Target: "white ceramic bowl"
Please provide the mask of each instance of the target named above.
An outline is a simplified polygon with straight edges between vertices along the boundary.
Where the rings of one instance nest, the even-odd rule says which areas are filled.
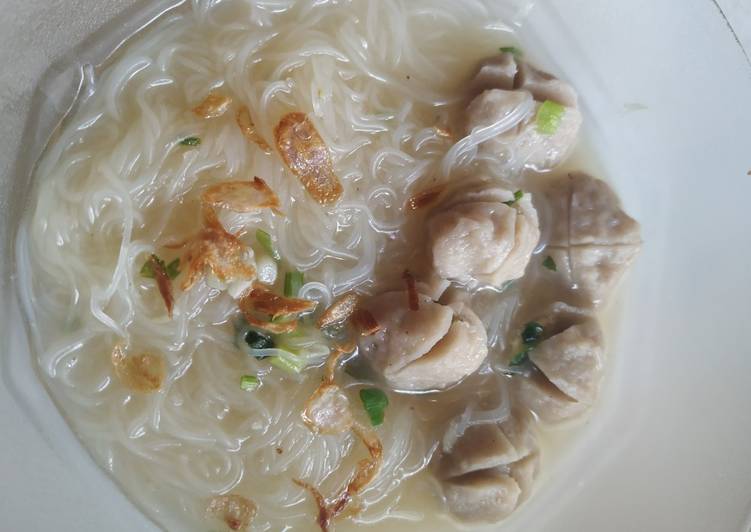
[[[644,250],[622,293],[616,334],[610,343],[612,375],[603,404],[529,504],[500,528],[504,530],[597,531],[748,531],[751,506],[751,462],[748,451],[751,434],[751,349],[748,338],[751,294],[750,175],[751,65],[713,0],[632,0],[624,3],[595,0],[539,0],[520,35],[526,47],[542,50],[543,58],[576,84],[584,103],[589,131],[606,174],[618,190],[628,211],[643,224]],[[117,14],[125,19],[144,12],[130,0],[50,2],[46,0],[5,0],[0,27],[0,107],[0,199],[1,277],[0,337],[3,341],[0,392],[0,512],[3,530],[133,531],[154,529],[86,455],[49,399],[33,371],[13,291],[11,239],[23,208],[28,174],[45,138],[34,131],[52,131],[55,113],[66,110],[78,80],[61,66],[73,59],[97,62],[109,51],[96,38],[78,47],[93,30]],[[130,29],[117,22],[106,31],[126,34]],[[152,1],[146,11],[155,15],[162,3]],[[35,130],[23,127],[29,120],[38,124]]]

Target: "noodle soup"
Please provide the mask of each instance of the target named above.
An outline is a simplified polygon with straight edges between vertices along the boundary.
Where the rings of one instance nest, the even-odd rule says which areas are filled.
[[[26,307],[39,348],[35,358],[43,381],[83,444],[138,506],[165,529],[303,530],[369,526],[392,530],[403,520],[470,528],[500,521],[532,495],[545,447],[537,437],[539,429],[584,416],[597,398],[604,349],[596,318],[616,282],[639,249],[638,225],[621,211],[614,193],[602,181],[577,172],[580,112],[571,86],[531,66],[514,43],[510,13],[490,2],[267,2],[230,0],[186,5],[137,35],[98,73],[93,92],[82,99],[38,164],[33,211],[22,229],[18,254],[30,268]]]

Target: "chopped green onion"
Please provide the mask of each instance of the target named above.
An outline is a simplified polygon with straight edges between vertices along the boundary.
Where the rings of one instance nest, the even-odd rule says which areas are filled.
[[[140,276],[148,278],[154,278],[154,272],[151,260],[151,258],[148,258],[140,270]],[[158,257],[154,256],[157,263],[164,263]]]
[[[245,333],[244,340],[251,349],[269,349],[275,347],[274,341],[271,337],[253,329],[250,329]],[[266,357],[257,357],[261,359]]]
[[[528,322],[525,326],[521,334],[522,341],[526,345],[535,344],[539,341],[542,336],[544,329],[540,323],[536,322]]]
[[[267,232],[261,229],[257,229],[256,234],[256,239],[263,248],[273,259],[277,261],[281,260],[281,257],[274,245],[271,235]]]
[[[555,261],[552,257],[549,254],[543,262],[542,265],[549,270],[555,272],[557,272],[557,265]]]
[[[384,392],[377,388],[366,388],[360,390],[359,395],[365,410],[368,415],[373,426],[377,426],[382,424],[384,420],[385,409],[389,404],[388,398]]]
[[[180,264],[180,258],[178,257],[172,261],[166,266],[165,270],[169,278],[173,280],[181,273],[179,268]]]
[[[547,100],[541,104],[536,115],[536,123],[538,132],[545,135],[552,135],[556,133],[560,126],[566,111],[566,108],[562,105],[556,102],[549,100]]]
[[[179,142],[180,145],[187,146],[199,146],[201,143],[201,139],[198,137],[190,136],[192,137],[187,137],[183,139]]]
[[[514,356],[511,360],[509,364],[511,366],[519,366],[524,364],[528,359],[529,352],[529,348],[525,348],[525,349]]]
[[[254,391],[260,386],[260,382],[259,378],[253,375],[243,375],[241,378],[240,385],[241,389],[245,391]]]
[[[518,190],[514,192],[514,199],[509,201],[503,202],[504,204],[508,206],[512,206],[514,205],[523,197],[524,193],[522,190]]]
[[[512,46],[505,46],[507,47],[502,47],[500,48],[500,52],[505,53],[509,53],[513,54],[516,59],[520,58],[523,54],[522,50],[516,47]]]
[[[299,290],[303,286],[304,282],[304,276],[302,272],[295,271],[291,272],[287,272],[285,276],[284,289],[284,293],[285,297],[297,297]]]
[[[528,322],[525,326],[521,333],[521,337],[523,344],[522,350],[519,352],[510,360],[509,364],[511,367],[523,365],[529,360],[529,354],[541,340],[545,328],[539,322]]]
[[[288,373],[299,374],[306,366],[305,360],[291,353],[287,356],[273,356],[270,362],[272,365]]]
[[[180,271],[179,269],[180,259],[178,258],[174,260],[167,265],[164,260],[155,255],[152,254],[149,259],[145,262],[140,271],[140,275],[147,278],[153,278],[155,276],[151,260],[152,258],[163,268],[170,279],[174,280],[179,275]]]

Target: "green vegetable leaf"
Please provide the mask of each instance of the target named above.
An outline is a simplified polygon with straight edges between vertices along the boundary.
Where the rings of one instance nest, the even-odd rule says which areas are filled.
[[[384,420],[385,410],[389,403],[388,397],[386,395],[383,391],[377,388],[366,388],[360,390],[359,395],[365,410],[368,415],[373,426],[377,426],[382,424]]]
[[[180,263],[180,259],[178,258],[172,261],[167,265],[164,260],[157,256],[152,254],[149,259],[146,260],[140,271],[140,275],[144,277],[153,279],[154,275],[153,266],[151,261],[152,257],[165,271],[170,279],[173,280],[178,276],[180,272],[179,267]]]
[[[527,362],[529,355],[529,348],[525,348],[524,350],[516,354],[511,360],[509,364],[511,367],[518,366],[522,365]]]
[[[543,327],[540,323],[536,322],[528,322],[522,331],[521,336],[522,340],[525,345],[533,345],[539,342],[541,338],[544,331]]]
[[[261,229],[257,229],[256,234],[256,239],[266,252],[276,261],[282,260],[278,251],[274,245],[271,235],[267,232]]]
[[[192,137],[187,137],[183,139],[179,142],[180,145],[187,146],[199,146],[201,143],[201,139],[198,137],[190,136]]]
[[[275,347],[275,343],[271,337],[253,329],[250,329],[245,333],[244,340],[251,349],[269,349]],[[261,359],[266,357],[257,357]]]
[[[245,391],[253,391],[257,389],[260,385],[260,381],[258,377],[253,375],[243,375],[241,378],[240,385],[241,389]]]
[[[516,59],[520,58],[523,54],[522,50],[516,47],[512,46],[506,46],[500,48],[500,52],[503,53],[509,53],[513,54]]]
[[[518,190],[514,192],[514,199],[509,201],[503,202],[504,204],[508,206],[512,206],[514,205],[523,197],[524,193],[522,190]]]
[[[562,105],[556,102],[549,100],[547,100],[540,105],[537,113],[536,120],[537,131],[544,135],[552,135],[556,133],[560,126],[566,111],[566,108]]]
[[[543,261],[542,265],[549,270],[555,272],[557,272],[557,265],[552,256],[548,255],[544,261]]]
[[[285,273],[284,292],[285,297],[297,297],[299,290],[303,286],[304,282],[304,276],[302,272],[293,271]]]

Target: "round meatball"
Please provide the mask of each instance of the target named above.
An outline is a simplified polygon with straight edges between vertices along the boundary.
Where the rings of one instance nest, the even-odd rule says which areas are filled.
[[[459,195],[455,201],[441,206],[428,222],[430,247],[434,269],[440,277],[466,284],[482,283],[500,287],[506,282],[523,276],[531,256],[539,241],[540,234],[538,218],[529,194],[489,185],[470,188]]]
[[[443,389],[458,382],[478,369],[487,356],[487,335],[482,322],[470,308],[462,303],[443,305],[424,295],[419,295],[419,310],[409,309],[407,292],[398,291],[382,294],[364,305],[379,324],[380,329],[375,335],[362,339],[360,346],[364,354],[382,373],[385,380],[396,390],[409,391],[423,391]]]
[[[467,521],[496,521],[504,518],[513,512],[522,501],[528,497],[539,469],[540,458],[533,418],[529,412],[518,408],[513,410],[511,416],[501,423],[486,423],[469,426],[458,439],[448,453],[441,456],[438,470],[444,495],[449,509],[456,516]]]
[[[482,62],[470,86],[476,95],[467,108],[466,134],[473,130],[489,126],[509,116],[514,109],[519,108],[530,95],[534,100],[534,104],[517,125],[484,143],[481,149],[491,152],[505,161],[512,169],[529,168],[539,171],[549,170],[557,166],[567,158],[577,141],[582,122],[582,115],[578,108],[577,94],[569,84],[524,62],[519,62],[508,52]],[[540,127],[540,116],[553,107],[556,116],[544,127]]]
[[[575,292],[580,304],[589,306],[602,304],[614,290],[623,275],[637,256],[641,246],[640,225],[622,210],[618,199],[608,184],[601,180],[580,172],[575,172],[551,182],[543,193],[543,200],[548,204],[552,219],[549,242],[546,251],[555,261],[560,275]]]
[[[544,339],[529,352],[529,359],[534,367],[530,376],[518,376],[513,379],[515,390],[519,400],[538,415],[541,420],[550,423],[562,421],[581,414],[593,405],[598,395],[603,371],[604,340],[598,322],[587,313],[558,302],[552,306],[548,313],[538,320],[543,326]]]

